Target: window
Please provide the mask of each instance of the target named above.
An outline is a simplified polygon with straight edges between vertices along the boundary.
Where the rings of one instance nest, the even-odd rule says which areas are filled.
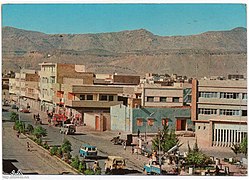
[[[154,97],[148,96],[147,98],[147,102],[154,102]]]
[[[85,100],[85,95],[80,95],[80,100]]]
[[[143,119],[141,118],[137,118],[137,126],[143,126]]]
[[[199,108],[198,110],[198,114],[205,114],[206,115],[217,114],[217,109],[209,109],[203,108]]]
[[[238,110],[224,109],[220,109],[220,115],[233,116],[239,116],[240,115],[240,111]]]
[[[199,92],[199,97],[206,98],[217,98],[218,97],[218,93],[216,92]]]
[[[179,97],[173,97],[173,102],[179,102]]]
[[[242,110],[242,116],[247,116],[247,110]]]
[[[239,99],[239,93],[231,93],[221,92],[220,94],[220,98],[231,99]]]
[[[160,102],[166,102],[166,99],[168,98],[164,97],[160,97]]]
[[[93,95],[87,95],[87,100],[93,100]]]
[[[108,99],[109,101],[113,101],[114,99],[113,95],[109,95]]]
[[[243,100],[247,100],[247,93],[242,93],[242,98]]]
[[[53,83],[55,83],[55,76],[51,76],[50,78],[50,82]]]
[[[152,126],[154,125],[154,119],[148,119],[147,121],[147,125]]]
[[[162,121],[162,126],[168,126],[168,119],[167,118],[163,118]]]
[[[99,100],[102,101],[107,101],[107,95],[100,95]]]

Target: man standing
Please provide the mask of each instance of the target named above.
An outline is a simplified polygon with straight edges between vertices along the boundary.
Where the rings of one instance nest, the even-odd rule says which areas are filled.
[[[138,129],[137,136],[139,139],[140,135],[140,130]]]

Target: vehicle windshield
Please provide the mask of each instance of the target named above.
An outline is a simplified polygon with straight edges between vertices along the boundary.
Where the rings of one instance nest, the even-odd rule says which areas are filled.
[[[123,163],[123,161],[121,160],[117,160],[116,163],[118,165],[122,165]]]

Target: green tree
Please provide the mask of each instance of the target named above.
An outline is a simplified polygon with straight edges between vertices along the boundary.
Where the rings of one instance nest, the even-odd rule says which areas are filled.
[[[78,169],[79,169],[80,161],[79,162],[79,158],[80,157],[76,156],[72,159],[71,165],[73,168]]]
[[[72,146],[70,142],[71,141],[69,141],[66,139],[65,139],[61,147],[62,148],[62,152],[65,153],[70,153],[72,150]]]
[[[56,155],[57,151],[58,151],[58,147],[57,146],[53,146],[50,150],[50,154],[52,155]]]
[[[30,124],[28,124],[26,130],[27,128],[27,132],[32,133],[33,133],[34,129],[34,127]]]
[[[243,139],[241,144],[240,145],[240,152],[244,154],[246,157],[247,155],[247,149],[248,151],[247,146],[247,137]]]
[[[152,149],[155,150],[159,150],[159,139],[160,141],[160,149],[164,152],[166,152],[170,149],[176,145],[179,147],[181,146],[180,142],[176,135],[174,130],[169,130],[169,128],[168,126],[164,126],[162,131],[158,131],[157,135],[152,141]]]
[[[203,167],[208,165],[212,163],[210,157],[201,152],[198,147],[197,140],[196,141],[194,145],[193,149],[191,149],[188,143],[188,154],[186,158],[186,163],[189,165],[194,165],[196,167]]]
[[[11,112],[10,119],[11,121],[15,121],[19,120],[19,117],[17,113],[13,112]]]
[[[47,136],[47,130],[44,128],[40,126],[39,126],[35,128],[33,132],[33,135],[37,136],[36,137],[36,138],[40,139],[39,138]]]

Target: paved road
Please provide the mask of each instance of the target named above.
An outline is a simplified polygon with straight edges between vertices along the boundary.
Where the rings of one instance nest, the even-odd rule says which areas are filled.
[[[72,150],[72,155],[74,156],[79,155],[79,149],[82,143],[87,143],[92,145],[96,145],[98,149],[98,159],[100,166],[102,170],[102,174],[104,174],[104,162],[106,159],[108,155],[114,155],[121,156],[126,158],[127,174],[136,175],[141,175],[143,169],[144,162],[148,161],[146,157],[134,155],[131,154],[131,147],[127,147],[127,150],[125,151],[122,146],[116,146],[111,144],[110,139],[103,136],[99,133],[93,132],[89,131],[83,134],[84,133],[78,133],[75,135],[68,135],[60,134],[59,132],[59,128],[57,127],[49,126],[45,124],[41,126],[45,128],[46,128],[48,133],[47,137],[43,138],[43,140],[48,142],[49,145],[61,145],[64,139],[65,138],[69,140],[71,142],[73,151]],[[33,113],[27,114],[21,113],[21,121],[23,121],[27,124],[31,124],[35,126],[33,119]],[[8,119],[8,118],[10,114],[9,112],[3,112],[3,119]],[[93,165],[94,160],[87,160],[89,166]]]
[[[57,160],[53,157],[48,154],[45,154],[44,151],[31,141],[22,135],[18,138],[16,137],[16,133],[13,129],[13,122],[9,122],[3,121],[3,172],[7,174],[11,173],[14,169],[16,173],[19,170],[21,170],[23,174],[60,174],[64,172],[69,172],[72,174],[78,174],[73,171],[67,166],[63,163]],[[29,142],[33,145],[31,151],[28,151],[26,145],[27,142]]]

